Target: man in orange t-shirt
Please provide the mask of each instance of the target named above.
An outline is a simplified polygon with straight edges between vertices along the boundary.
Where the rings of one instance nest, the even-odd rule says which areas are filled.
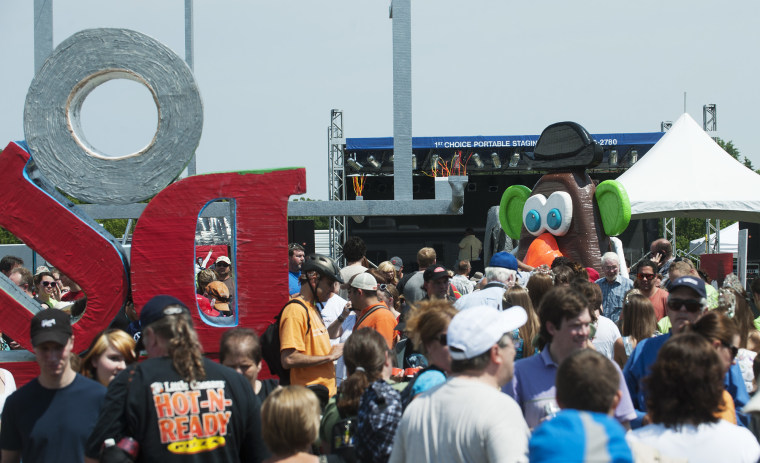
[[[307,386],[320,385],[327,387],[330,397],[336,394],[336,380],[334,362],[342,355],[343,343],[331,347],[328,332],[316,307],[316,303],[324,303],[329,298],[335,281],[342,282],[337,264],[329,257],[313,254],[307,257],[301,269],[301,288],[299,296],[293,299],[283,310],[279,328],[281,357],[283,367],[290,369],[290,384]]]
[[[393,346],[394,334],[394,329],[397,323],[395,318],[392,313],[385,304],[378,299],[377,294],[378,285],[376,280],[370,273],[361,273],[352,277],[347,285],[348,295],[353,311],[357,312],[357,322],[354,327],[354,331],[366,327],[372,328],[380,333],[385,339],[390,349]]]

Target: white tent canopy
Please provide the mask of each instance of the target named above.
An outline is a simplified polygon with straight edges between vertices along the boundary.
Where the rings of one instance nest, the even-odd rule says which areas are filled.
[[[721,253],[728,253],[737,254],[738,252],[739,221],[729,226],[720,230],[719,240]],[[698,254],[700,255],[705,253],[705,237],[690,241],[689,250],[690,254]],[[714,240],[715,234],[710,234],[710,241]]]
[[[631,201],[631,214],[634,219],[666,217],[715,218],[760,223],[760,175],[749,169],[726,153],[688,114],[684,113],[671,128],[640,160],[617,179],[624,186]]]

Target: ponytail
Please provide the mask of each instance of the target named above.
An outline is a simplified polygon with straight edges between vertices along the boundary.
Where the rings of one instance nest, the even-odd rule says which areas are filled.
[[[192,325],[192,321],[188,313],[184,312],[176,315],[167,315],[149,326],[156,335],[167,340],[168,354],[172,361],[173,367],[185,381],[190,382],[205,379],[206,373],[203,364],[203,351],[196,332]]]
[[[342,382],[336,402],[338,410],[343,417],[357,415],[361,397],[371,383],[382,379],[382,371],[385,364],[388,350],[385,338],[372,328],[363,328],[353,332],[346,342],[343,354],[346,367],[350,374],[348,378]]]

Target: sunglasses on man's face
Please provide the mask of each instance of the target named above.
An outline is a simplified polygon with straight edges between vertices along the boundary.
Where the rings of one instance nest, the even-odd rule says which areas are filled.
[[[43,287],[48,287],[57,285],[55,281],[42,281],[41,283]]]
[[[229,267],[229,264],[228,264],[224,262],[219,262],[215,264],[217,268],[218,267]]]
[[[656,274],[651,274],[639,273],[638,272],[637,277],[639,280],[643,280],[645,279],[650,281],[654,279],[655,275]]]
[[[688,312],[696,313],[702,310],[702,304],[700,300],[690,299],[683,299],[669,298],[667,302],[669,309],[676,311],[680,311],[682,307],[685,307]]]

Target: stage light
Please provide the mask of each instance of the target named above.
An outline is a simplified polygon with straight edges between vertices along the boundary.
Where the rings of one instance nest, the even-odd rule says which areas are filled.
[[[618,154],[617,150],[612,150],[610,151],[609,160],[609,166],[612,167],[617,167],[618,165]]]
[[[484,164],[480,157],[478,153],[474,153],[471,158],[477,168],[483,168],[484,166]]]
[[[494,152],[491,155],[493,165],[496,169],[500,169],[502,166],[498,153]]]
[[[633,165],[637,162],[638,158],[638,154],[637,150],[631,150],[629,160],[630,160],[630,164],[631,166]]]
[[[353,169],[358,172],[362,170],[363,166],[354,159],[349,157],[346,161],[346,165],[347,164]]]
[[[369,157],[368,155],[367,161],[373,168],[379,170],[381,167],[381,162],[378,162],[375,158],[374,156],[370,155]]]
[[[412,162],[412,169],[415,170],[417,169],[417,160],[416,155],[412,154],[411,158]],[[395,155],[392,154],[390,157],[390,163],[393,164],[395,163]]]
[[[515,168],[517,167],[520,160],[520,156],[518,152],[515,152],[511,157],[509,163],[509,167],[511,168]]]

